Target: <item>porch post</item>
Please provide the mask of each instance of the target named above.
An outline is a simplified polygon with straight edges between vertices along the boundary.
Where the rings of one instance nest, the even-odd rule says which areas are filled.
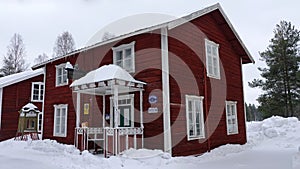
[[[115,146],[114,144],[115,155],[118,155],[118,131],[115,129],[118,128],[118,117],[119,119],[118,112],[119,114],[118,105],[118,85],[114,85],[113,88],[114,92],[113,90],[114,94],[113,100],[114,106],[114,124],[115,134],[114,132],[115,138]]]
[[[142,129],[143,130],[144,130],[143,119],[143,93],[141,89],[140,91],[140,126]],[[142,139],[141,137],[142,141],[142,148],[144,148],[144,135],[142,132]]]
[[[78,91],[76,97],[77,97],[76,106],[76,127],[79,127],[80,125],[80,94]]]
[[[103,107],[102,105],[103,109],[102,111],[103,117],[102,118],[103,122],[103,126],[102,124],[103,128],[105,128],[105,95],[101,96],[103,97]]]

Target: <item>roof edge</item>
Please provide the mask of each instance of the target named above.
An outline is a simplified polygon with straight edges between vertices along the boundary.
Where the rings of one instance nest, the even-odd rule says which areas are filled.
[[[65,55],[54,58],[51,59],[33,66],[32,65],[32,69],[37,69],[42,67],[47,64],[60,59],[71,56],[78,53],[107,44],[120,40],[133,36],[144,33],[159,29],[165,27],[169,28],[167,29],[172,29],[185,23],[204,15],[209,13],[215,10],[219,10],[222,15],[239,42],[253,64],[255,61],[237,33],[233,26],[226,15],[219,2],[215,4],[207,7],[180,18],[170,21],[156,25],[144,28],[125,34],[118,36],[108,40],[99,42],[89,46],[78,49]]]
[[[29,74],[27,71],[23,72],[20,72],[21,75],[23,73],[24,75],[20,77],[18,76],[15,77],[11,79],[9,79],[4,83],[0,84],[0,88],[3,88],[13,84],[15,84],[22,81],[38,76],[44,74],[44,71],[41,67],[40,69],[32,70],[31,69],[32,73]],[[17,74],[11,74],[13,75],[4,76],[3,78],[15,75]]]

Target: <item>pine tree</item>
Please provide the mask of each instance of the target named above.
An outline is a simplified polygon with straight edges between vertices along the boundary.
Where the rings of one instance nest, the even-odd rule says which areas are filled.
[[[24,56],[25,58],[25,45],[24,45],[22,36],[19,34],[15,33],[12,38],[11,37],[10,43],[7,47],[7,53],[4,57],[3,62],[3,66],[1,70],[4,76],[8,75],[18,73],[23,71],[27,69],[28,66],[25,63]]]
[[[75,49],[75,42],[72,36],[72,34],[67,31],[65,32],[64,32],[60,35],[57,37],[54,48],[53,49],[53,53],[54,57],[56,57],[63,56],[72,51]]]
[[[254,82],[249,83],[250,87],[260,87],[265,92],[259,96],[258,101],[260,104],[259,109],[263,114],[264,118],[269,117],[273,115],[280,115],[286,117],[291,116],[295,116],[296,112],[295,108],[299,103],[299,95],[300,97],[299,88],[299,66],[300,62],[299,55],[299,47],[300,33],[290,22],[282,21],[276,25],[274,32],[274,38],[272,38],[268,47],[264,52],[260,53],[261,57],[267,64],[267,68],[259,68],[261,75],[264,79],[254,79]]]

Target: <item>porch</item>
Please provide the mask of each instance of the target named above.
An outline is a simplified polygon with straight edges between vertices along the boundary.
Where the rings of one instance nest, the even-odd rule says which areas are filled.
[[[117,155],[121,153],[121,152],[130,148],[134,148],[135,149],[139,148],[143,148],[143,128],[139,127],[127,128],[111,128],[109,127],[103,128],[81,127],[75,127],[75,136],[74,145],[82,151],[84,150],[88,150],[96,154],[103,153],[104,157],[108,157],[112,155]]]
[[[120,67],[115,65],[106,65],[88,73],[88,74],[83,77],[73,82],[70,86],[76,94],[76,123],[74,144],[80,151],[93,149],[94,153],[103,153],[105,157],[107,157],[120,154],[121,152],[130,148],[144,148],[143,103],[143,87],[145,83],[134,79],[129,73]],[[91,125],[83,119],[83,114],[88,114],[90,110],[89,104],[83,104],[81,99],[83,95],[88,95],[101,98],[102,102],[101,105],[97,104],[97,108],[101,111],[102,118],[98,115],[96,119],[93,115],[93,121],[96,121],[97,125]],[[134,98],[135,95],[139,96],[138,98]]]

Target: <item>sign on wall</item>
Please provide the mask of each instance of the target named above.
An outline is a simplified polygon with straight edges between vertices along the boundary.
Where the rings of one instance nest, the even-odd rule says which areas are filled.
[[[89,103],[85,103],[84,106],[84,115],[88,115],[89,114],[89,110],[90,108]]]

